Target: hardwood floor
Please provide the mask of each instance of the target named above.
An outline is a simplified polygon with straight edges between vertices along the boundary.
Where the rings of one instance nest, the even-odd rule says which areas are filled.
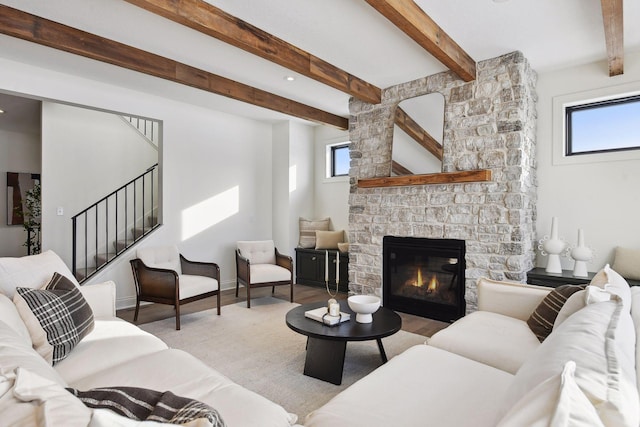
[[[399,313],[403,321],[403,330],[429,337],[438,331],[446,327],[448,323],[403,313]],[[137,324],[147,323],[166,318],[174,318],[174,310],[172,306],[161,304],[150,304],[141,306]],[[294,288],[294,302],[304,304],[327,299],[327,294],[324,288],[314,287],[296,284]],[[215,308],[215,296],[181,306],[180,310],[183,315],[208,309]],[[221,294],[221,305],[223,306],[246,301],[245,289],[241,288],[237,299],[235,295],[235,289],[223,290]],[[117,310],[117,316],[133,323],[134,308]],[[252,299],[271,295],[271,288],[256,288],[251,291]],[[276,287],[274,297],[289,300],[289,287]],[[339,293],[336,299],[347,299],[347,293]],[[221,314],[224,315],[224,307]]]

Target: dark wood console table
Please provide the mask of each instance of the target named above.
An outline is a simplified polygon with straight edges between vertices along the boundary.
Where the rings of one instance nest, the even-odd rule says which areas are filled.
[[[326,257],[327,251],[321,250],[302,248],[296,248],[296,260],[295,264],[296,270],[296,283],[306,285],[320,287],[325,287],[325,275]],[[332,293],[335,289],[336,283],[336,255],[339,255],[340,262],[339,271],[339,286],[338,288],[340,292],[348,292],[349,279],[348,272],[349,257],[348,253],[335,250],[328,250],[329,260],[328,282]]]
[[[527,273],[527,284],[551,287],[557,287],[561,285],[568,284],[580,285],[583,284],[589,284],[596,273],[594,272],[589,272],[587,277],[574,277],[571,270],[563,270],[562,273],[547,273],[544,268],[534,268]],[[630,286],[640,286],[640,281],[636,280],[626,279]]]

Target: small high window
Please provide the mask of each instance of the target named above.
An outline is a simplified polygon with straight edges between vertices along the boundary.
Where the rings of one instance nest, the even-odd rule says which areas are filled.
[[[348,142],[347,143],[339,144],[330,146],[330,177],[348,176],[350,164],[349,146]]]
[[[640,94],[626,97],[570,106],[565,107],[566,139],[566,155],[570,156],[586,154],[640,149]]]

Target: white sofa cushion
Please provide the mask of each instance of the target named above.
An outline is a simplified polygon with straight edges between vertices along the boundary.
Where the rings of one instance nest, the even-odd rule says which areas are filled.
[[[291,271],[283,267],[273,264],[250,264],[251,284],[282,281],[286,281],[291,279]]]
[[[249,260],[251,264],[276,264],[275,251],[275,245],[273,240],[265,240],[263,241],[238,241],[237,246],[241,255]]]
[[[179,275],[179,299],[181,300],[206,293],[218,290],[219,285],[217,280],[206,276],[184,275]]]
[[[635,357],[636,369],[637,383],[640,390],[640,286],[634,286],[631,290],[632,302],[632,306],[631,313],[633,324],[635,330],[636,336],[636,350]]]
[[[134,325],[118,318],[97,319],[93,331],[82,340],[65,359],[55,365],[55,369],[69,384],[81,378],[113,367],[136,358],[154,353],[168,348],[164,342]]]
[[[91,410],[68,392],[58,383],[34,373],[24,368],[18,368],[8,376],[0,376],[0,410],[1,418],[0,423],[5,426],[53,426],[84,427],[89,424],[91,417]]]
[[[511,409],[499,423],[497,427],[604,427],[595,409],[575,382],[575,362],[570,361],[565,364],[562,372],[544,381],[530,391],[517,403]]]
[[[8,257],[0,258],[0,292],[13,299],[16,287],[42,288],[52,277],[54,272],[57,272],[68,278],[77,286],[80,286],[69,269],[59,256],[52,251],[48,250],[40,254],[16,258]]]
[[[15,371],[16,368],[21,367],[26,369],[44,378],[65,386],[66,382],[61,377],[32,347],[28,342],[13,329],[3,322],[0,322],[0,375],[6,376]]]
[[[96,319],[101,318],[107,318],[116,317],[116,308],[115,304],[116,300],[116,286],[113,280],[98,284],[90,284],[81,286],[80,290],[85,299],[90,306]]]
[[[14,303],[9,298],[2,294],[0,294],[0,321],[6,324],[20,335],[30,347],[32,344],[31,338],[29,332],[16,308]]]
[[[595,407],[600,417],[606,426],[632,426],[637,427],[640,422],[640,405],[636,383],[635,360],[635,335],[631,318],[620,301],[618,299],[589,305],[572,315],[553,332],[527,360],[516,374],[514,381],[505,397],[503,414],[528,392],[547,379],[558,374],[567,361],[574,360],[577,366],[575,377],[578,385]]]
[[[426,426],[472,426],[476,427],[495,426],[495,420],[502,398],[513,378],[511,374],[431,346],[417,345],[395,357],[339,394],[319,409],[308,415],[304,423],[305,427],[328,426],[368,427],[383,426],[421,427]]]
[[[141,387],[161,391],[170,391],[177,395],[199,400],[216,409],[228,426],[284,427],[295,424],[297,417],[288,413],[279,405],[233,382],[226,377],[208,367],[203,363],[189,354],[180,350],[169,349],[133,359],[129,361],[78,379],[69,383],[72,387],[83,390],[99,387],[116,386],[126,386]]]
[[[147,247],[140,247],[136,252],[138,258],[148,267],[173,270],[179,275],[182,273],[180,258],[178,248],[174,245],[167,245],[169,246]]]
[[[436,333],[428,340],[428,344],[488,365],[501,370],[514,374],[535,349],[539,347],[540,343],[527,324],[522,320],[487,311],[476,311],[458,320],[448,327]]]
[[[478,308],[479,311],[489,311],[526,321],[534,310],[553,288],[537,286],[481,278],[477,280]]]

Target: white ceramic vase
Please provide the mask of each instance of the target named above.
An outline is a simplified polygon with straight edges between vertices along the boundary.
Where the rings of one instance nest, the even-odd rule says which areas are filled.
[[[539,248],[542,254],[548,256],[547,265],[545,271],[549,273],[562,273],[562,269],[560,260],[560,256],[567,246],[565,241],[558,237],[558,221],[557,217],[552,217],[551,234],[550,236],[545,236],[540,242]]]
[[[586,246],[584,242],[584,233],[582,229],[578,229],[578,237],[577,246],[571,250],[570,254],[571,258],[575,261],[573,273],[573,276],[578,277],[588,277],[587,263],[593,259],[593,253],[592,249]]]

